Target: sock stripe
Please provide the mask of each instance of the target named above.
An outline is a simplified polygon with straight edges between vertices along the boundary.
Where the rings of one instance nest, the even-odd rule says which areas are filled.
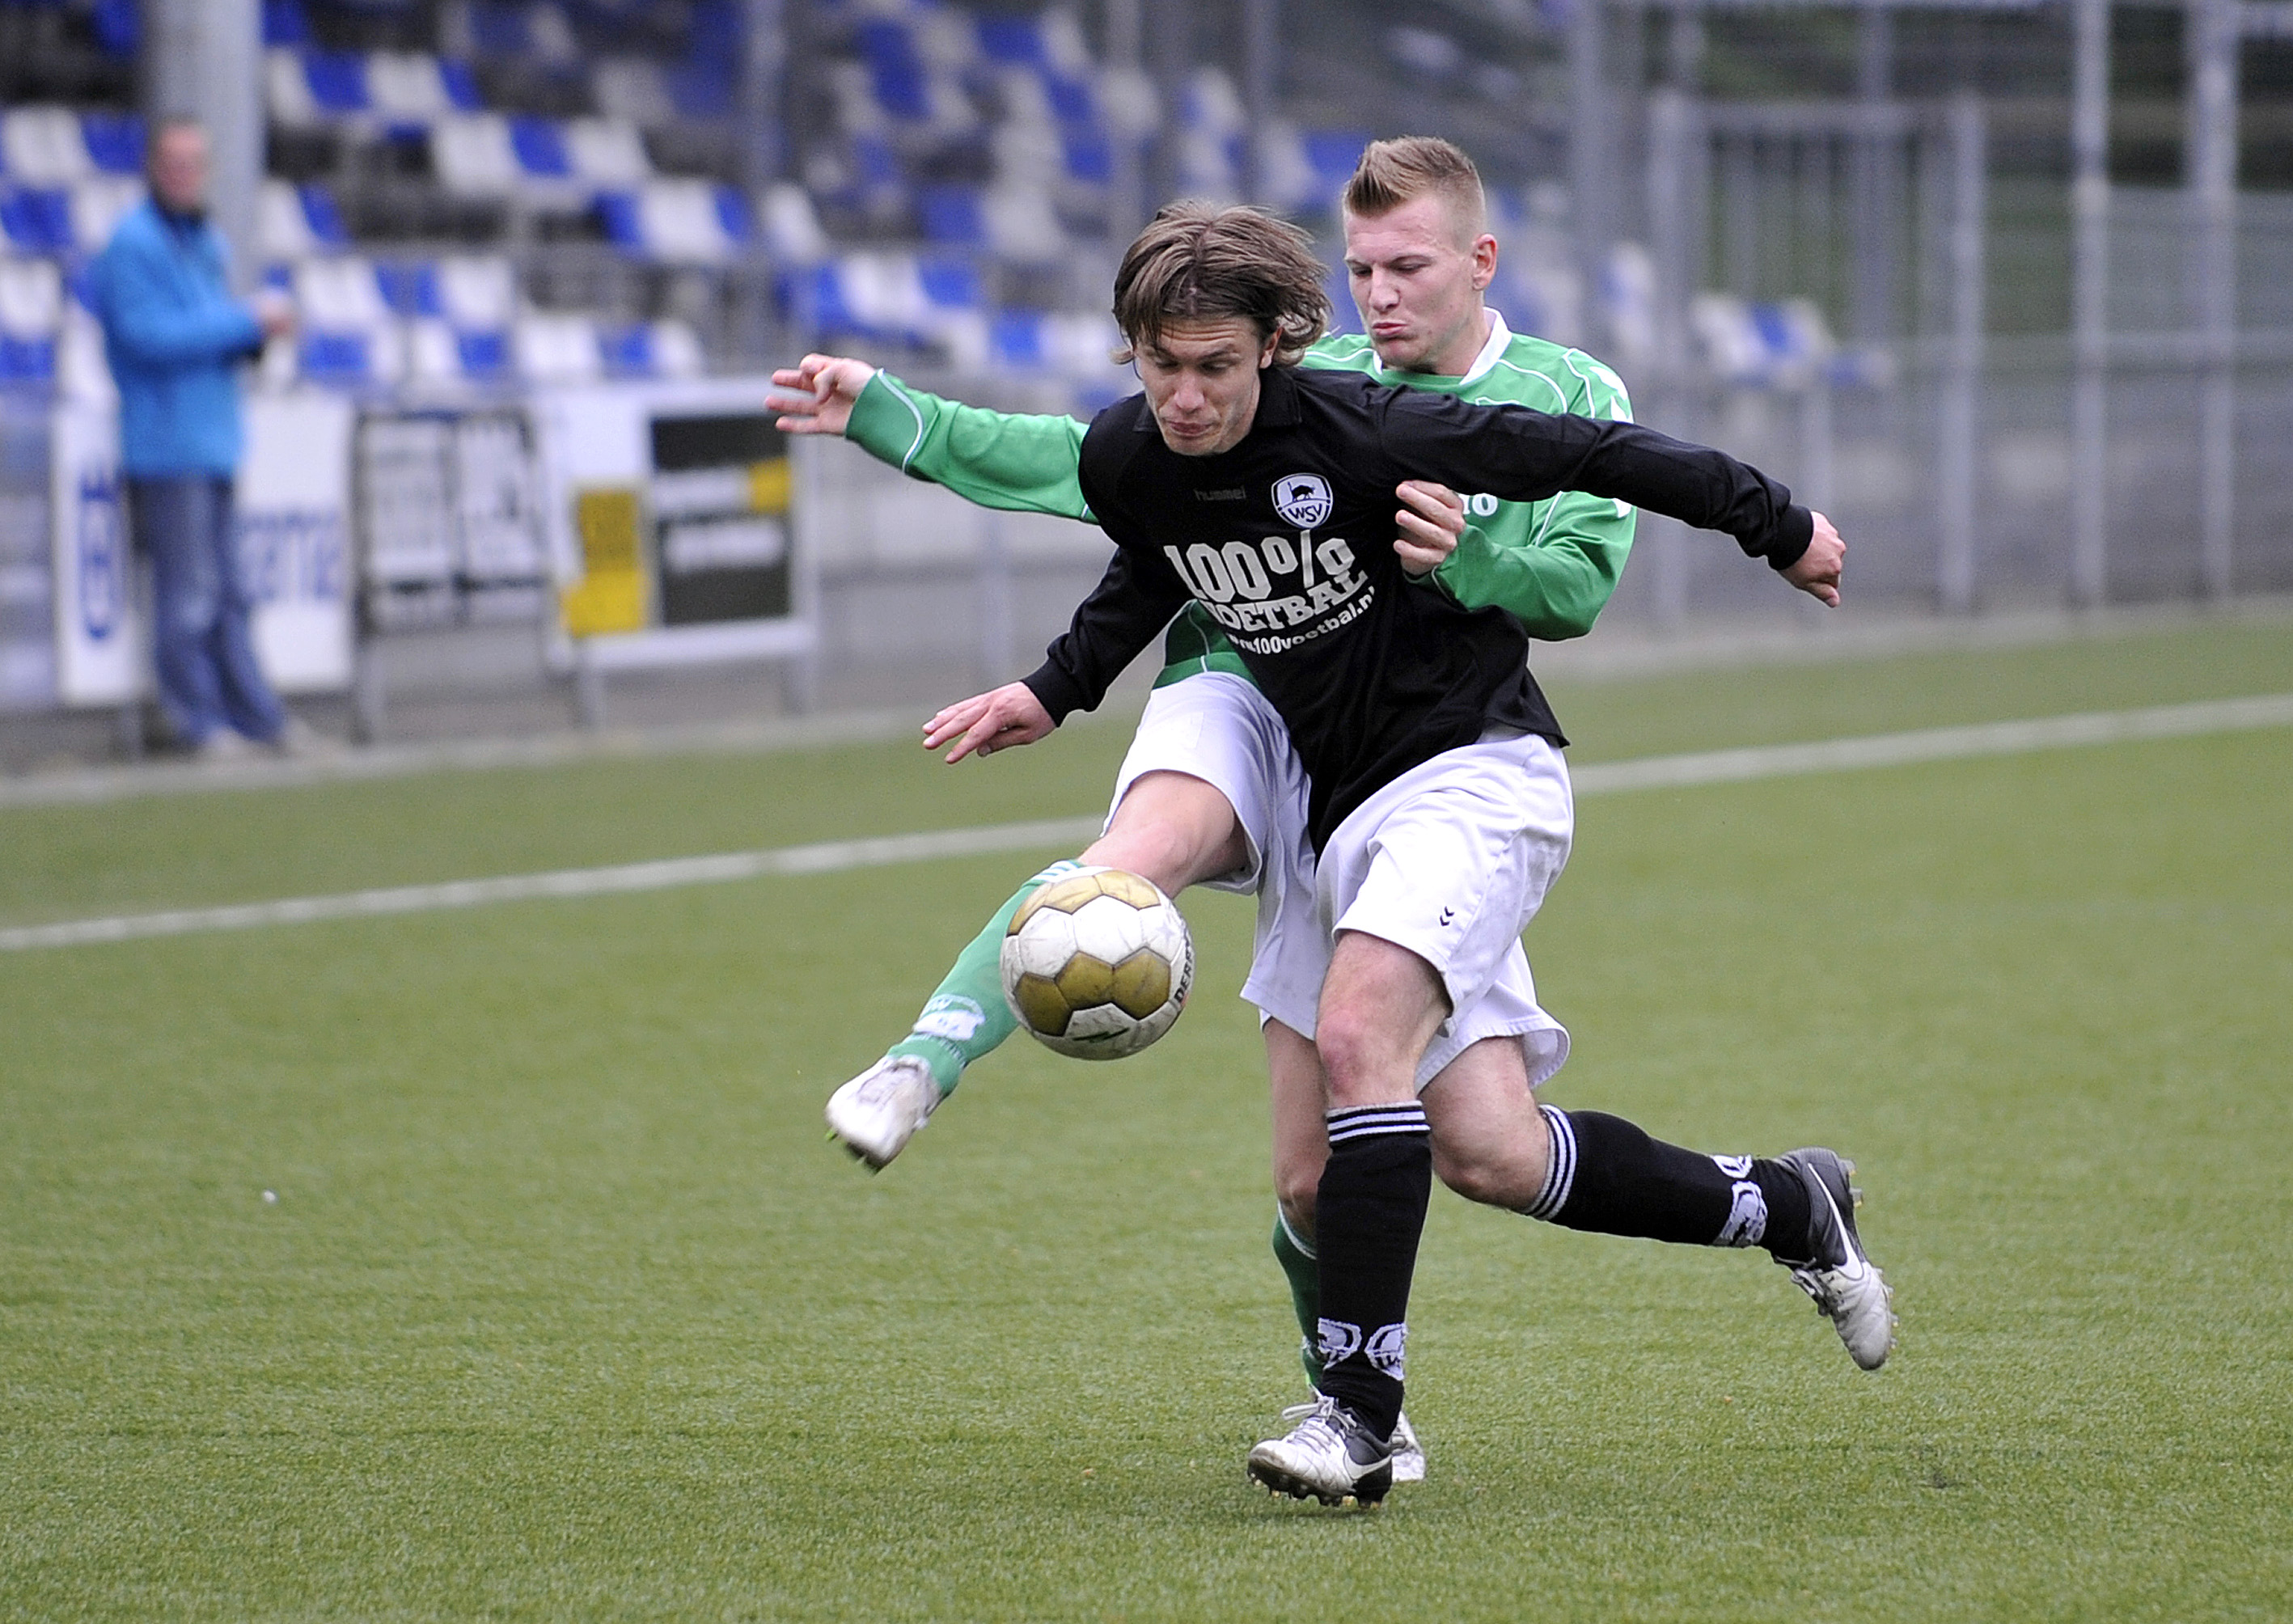
[[[1288,1218],[1285,1211],[1277,1203],[1277,1224],[1290,1244],[1300,1256],[1309,1260],[1317,1259],[1317,1255],[1314,1245],[1301,1237]]]
[[[1523,1210],[1526,1216],[1548,1222],[1566,1207],[1573,1189],[1578,1154],[1574,1127],[1566,1112],[1548,1104],[1539,1106],[1550,1129],[1551,1152],[1546,1176],[1535,1200]]]
[[[1404,1135],[1424,1135],[1430,1131],[1422,1106],[1414,1102],[1405,1104],[1367,1107],[1326,1112],[1327,1134],[1331,1146],[1368,1137]]]

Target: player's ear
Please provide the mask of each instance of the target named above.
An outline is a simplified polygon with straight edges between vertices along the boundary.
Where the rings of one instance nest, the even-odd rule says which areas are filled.
[[[1263,336],[1257,366],[1262,371],[1272,365],[1279,346],[1282,335],[1278,327]]]

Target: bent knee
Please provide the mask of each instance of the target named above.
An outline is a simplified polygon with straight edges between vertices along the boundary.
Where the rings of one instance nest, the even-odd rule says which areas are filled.
[[[1476,1147],[1462,1154],[1444,1148],[1437,1135],[1433,1148],[1433,1171],[1442,1184],[1467,1200],[1516,1211],[1534,1202],[1541,1189],[1545,1169],[1545,1158],[1527,1144],[1511,1147]]]

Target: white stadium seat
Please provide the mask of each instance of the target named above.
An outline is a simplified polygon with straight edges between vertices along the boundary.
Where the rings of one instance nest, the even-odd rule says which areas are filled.
[[[519,163],[512,144],[508,121],[498,113],[462,114],[440,120],[432,129],[430,141],[433,167],[444,190],[458,197],[482,199],[506,198],[517,190],[522,176]]]
[[[472,330],[507,328],[517,312],[515,278],[508,261],[492,255],[450,256],[439,262],[436,273],[439,304],[445,319],[458,329]]]
[[[629,188],[641,185],[652,177],[652,167],[636,125],[624,118],[592,117],[570,120],[565,128],[565,143],[574,175],[595,188]]]
[[[79,182],[70,189],[70,211],[74,239],[83,253],[99,253],[108,244],[121,218],[142,201],[146,190],[142,181],[120,175],[97,175]]]
[[[0,257],[0,334],[21,340],[55,335],[63,320],[64,303],[61,276],[52,261]]]
[[[603,361],[596,327],[590,318],[578,314],[537,314],[522,317],[514,327],[513,345],[517,372],[528,382],[537,384],[566,384],[593,381],[603,375]]]
[[[19,184],[38,187],[67,187],[93,175],[95,167],[85,144],[78,115],[67,108],[53,106],[22,106],[9,110],[0,119],[0,153],[10,178]]]

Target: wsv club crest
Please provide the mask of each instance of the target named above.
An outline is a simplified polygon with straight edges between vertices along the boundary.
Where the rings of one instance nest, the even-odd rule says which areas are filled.
[[[1317,529],[1327,522],[1334,507],[1330,485],[1317,474],[1300,473],[1283,477],[1275,483],[1273,493],[1276,513],[1288,524],[1303,530]]]

